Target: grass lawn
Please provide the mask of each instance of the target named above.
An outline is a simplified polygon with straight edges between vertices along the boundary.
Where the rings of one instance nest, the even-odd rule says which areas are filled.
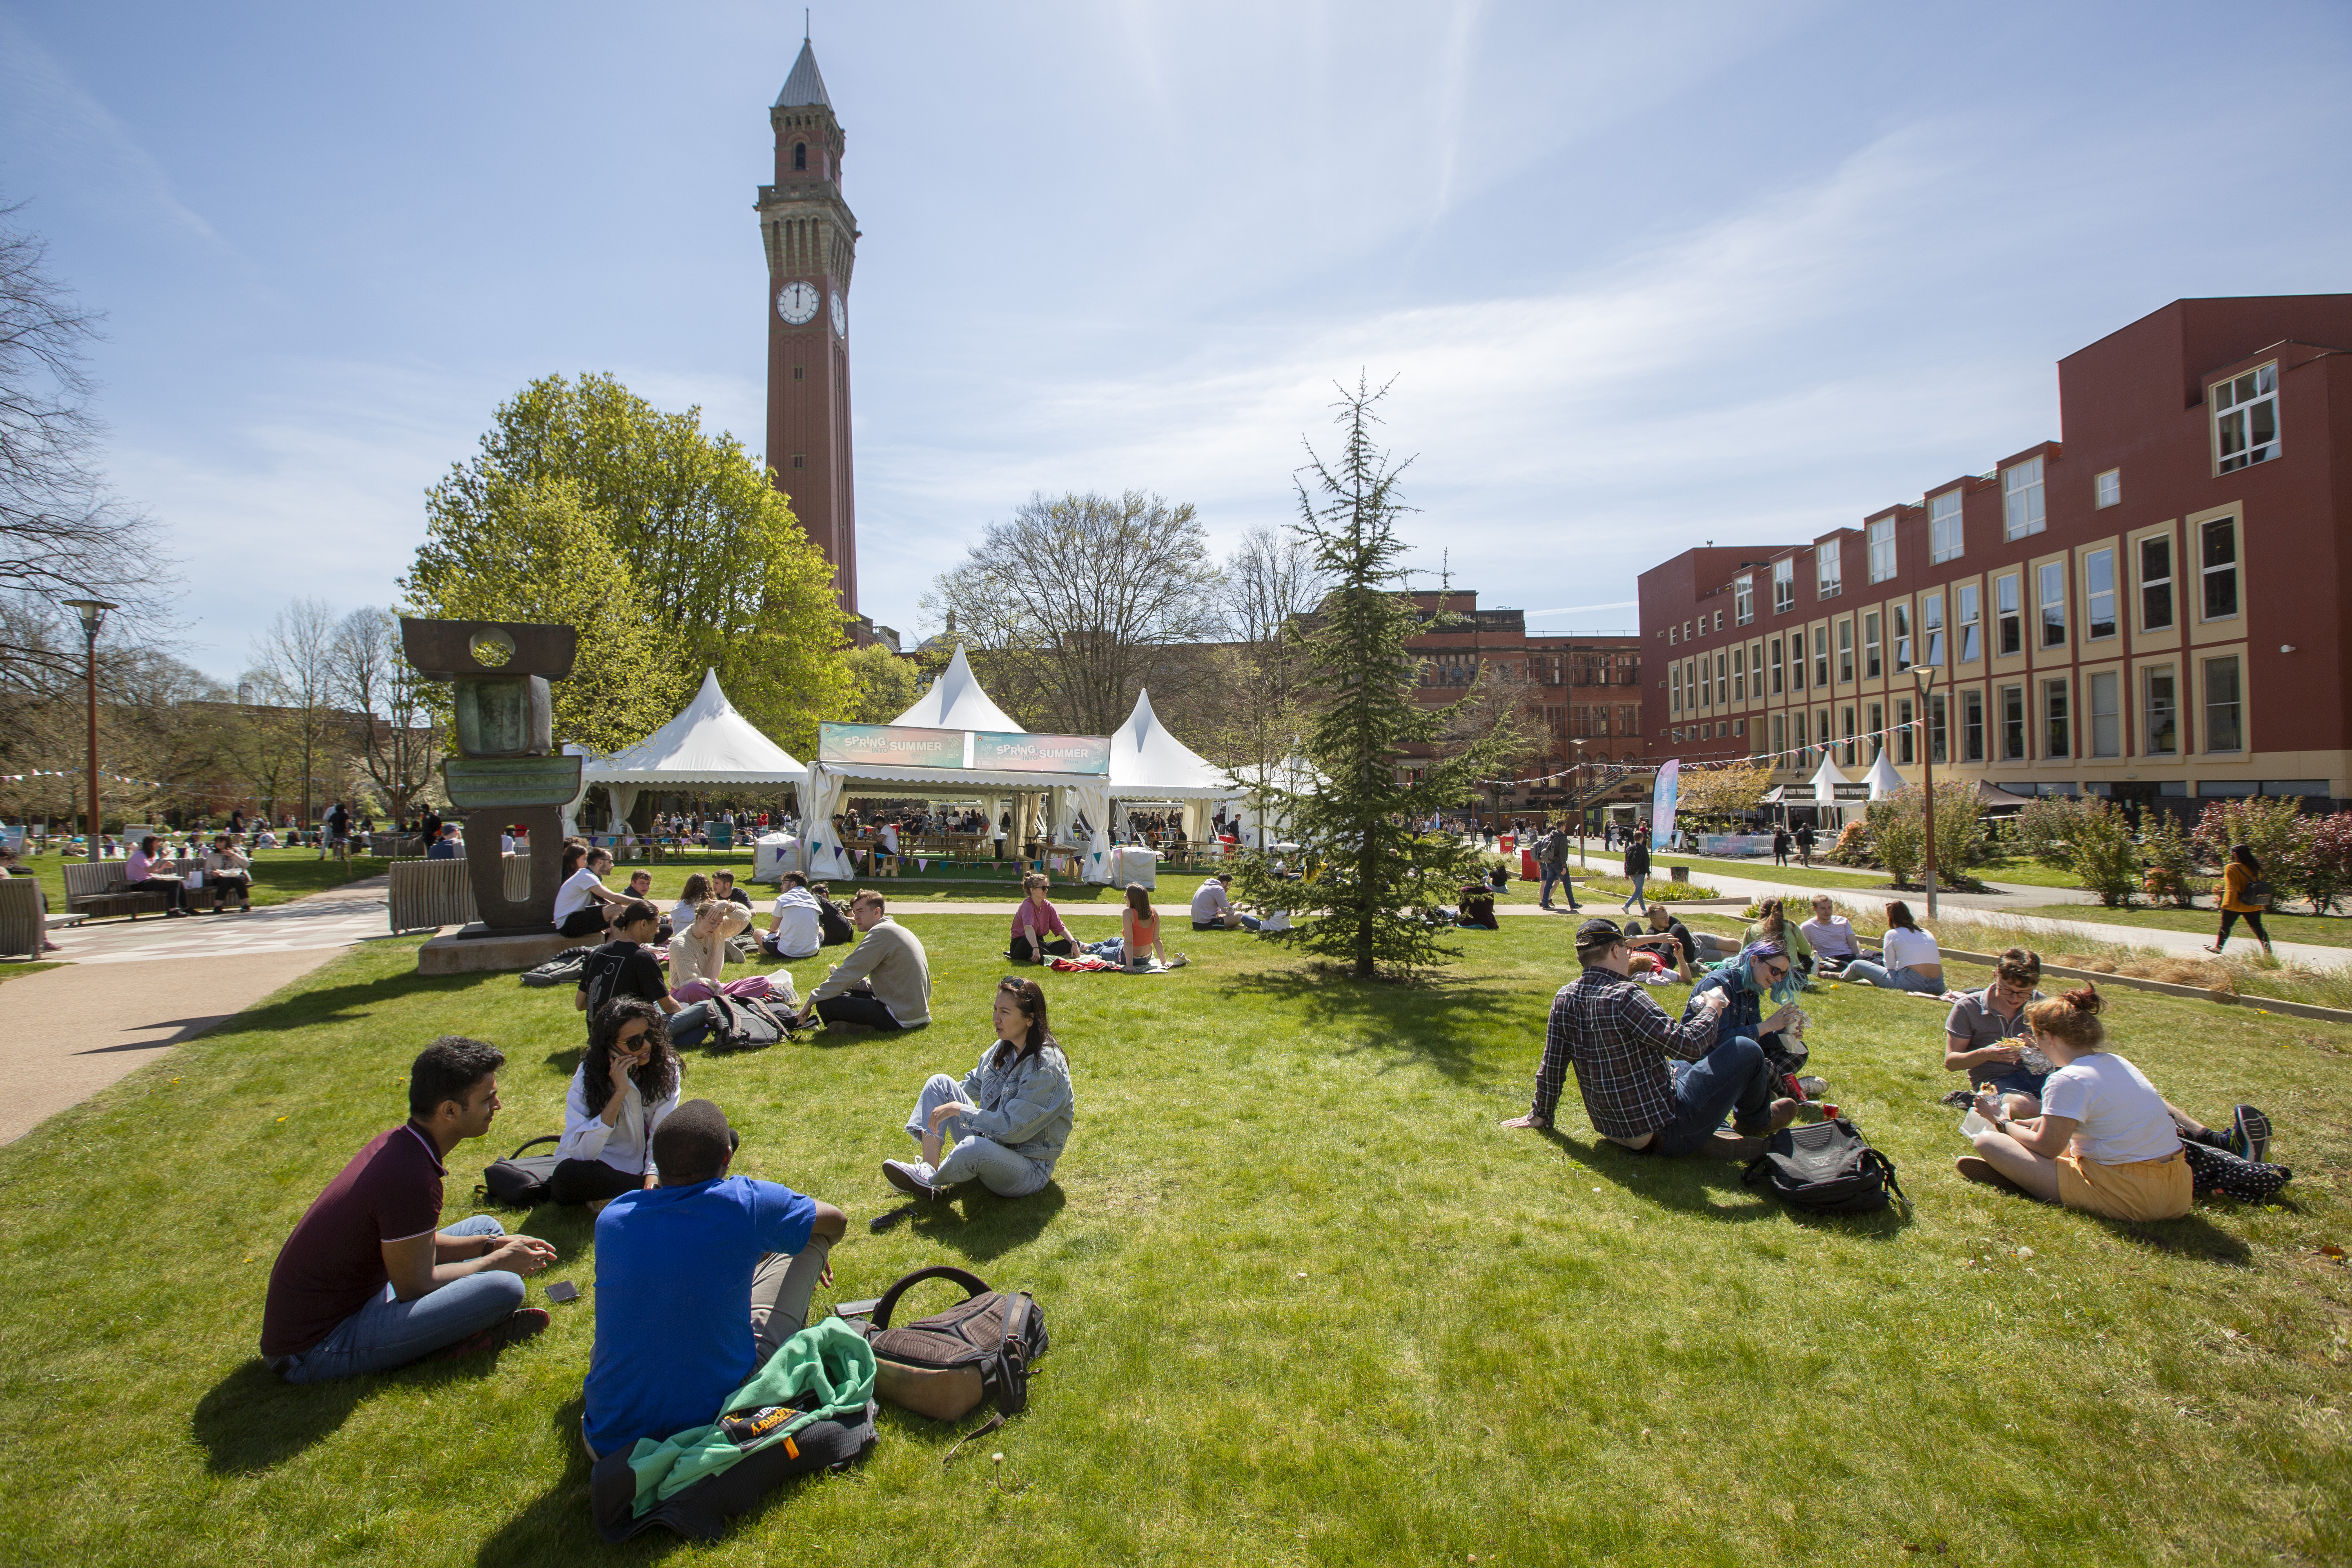
[[[390,861],[381,858],[354,856],[347,865],[333,858],[320,859],[314,847],[252,851],[253,871],[252,900],[257,907],[274,905],[338,887],[349,881],[384,875]],[[64,865],[83,863],[77,858],[70,860],[53,855],[23,857],[19,863],[34,870],[54,912],[67,910]]]
[[[2218,910],[2152,907],[2116,909],[2095,905],[2053,905],[2011,911],[2022,915],[2118,925],[2200,932],[2210,942],[2221,923]],[[2273,940],[2352,948],[2352,917],[2285,914],[2273,910],[2263,913],[2263,922]],[[2242,919],[2231,934],[2231,952],[2242,945],[2253,950],[2250,931]]]
[[[1889,880],[1884,872],[1858,872],[1832,869],[1819,865],[1809,868],[1792,860],[1788,866],[1775,866],[1767,858],[1751,862],[1665,855],[1653,855],[1653,868],[1684,866],[1722,876],[1798,886],[1833,888],[1887,889]]]
[[[595,1298],[560,1309],[550,1334],[505,1354],[302,1390],[279,1384],[254,1354],[266,1276],[286,1231],[354,1148],[399,1118],[407,1059],[445,1030],[487,1037],[509,1053],[497,1131],[452,1160],[447,1219],[465,1215],[480,1164],[558,1121],[582,1030],[566,993],[523,989],[511,975],[416,977],[410,940],[375,942],[0,1150],[0,1452],[12,1477],[0,1518],[11,1561],[187,1563],[1867,1563],[2023,1554],[2042,1562],[2344,1562],[2352,1552],[2352,1437],[2344,1415],[2352,1274],[2315,1249],[2352,1235],[2352,1031],[2117,991],[2117,1042],[2179,1102],[2212,1119],[2243,1098],[2271,1111],[2297,1179],[2273,1206],[2211,1205],[2166,1226],[2115,1226],[1960,1183],[1937,1005],[1851,986],[1811,994],[1813,1061],[1850,1115],[1899,1164],[1916,1215],[1804,1219],[1742,1188],[1736,1165],[1636,1159],[1594,1139],[1567,1100],[1558,1137],[1499,1130],[1526,1102],[1568,933],[1547,921],[1459,934],[1466,962],[1426,989],[1356,985],[1242,936],[1176,936],[1194,964],[1166,977],[1044,975],[1076,1075],[1080,1120],[1055,1184],[1026,1201],[971,1194],[874,1237],[860,1222],[895,1201],[877,1172],[925,1074],[966,1068],[983,1040],[1003,932],[991,919],[911,912],[933,958],[936,1024],[916,1035],[688,1060],[688,1092],[718,1099],[745,1132],[739,1170],[787,1181],[852,1211],[829,1300],[871,1295],[918,1264],[952,1261],[1039,1296],[1054,1332],[1027,1413],[942,1468],[958,1431],[885,1408],[877,1450],[854,1473],[793,1484],[716,1550],[659,1538],[609,1551],[589,1527],[577,1428]],[[509,1222],[555,1243],[562,1261],[531,1286],[595,1275],[586,1215],[551,1209]]]
[[[11,961],[0,963],[0,982],[20,977],[61,966],[58,963],[47,961]]]
[[[2072,889],[2081,889],[2081,879],[2076,872],[2046,867],[2030,858],[2017,857],[1991,860],[1973,869],[1970,874],[1986,882],[2021,886],[2035,886]]]

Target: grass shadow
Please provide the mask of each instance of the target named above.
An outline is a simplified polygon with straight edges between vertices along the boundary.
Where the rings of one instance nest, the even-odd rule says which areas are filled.
[[[208,1032],[215,1037],[234,1033],[286,1031],[314,1025],[353,1021],[386,1004],[420,993],[462,989],[499,976],[477,974],[430,976],[403,971],[370,981],[299,991],[282,1000],[236,1013]]]
[[[361,1380],[350,1379],[309,1385],[288,1384],[257,1356],[243,1363],[199,1399],[191,1416],[192,1434],[205,1451],[207,1470],[215,1476],[266,1470],[294,1458],[337,1432],[355,1407],[362,1392]]]
[[[968,1183],[948,1204],[926,1203],[917,1205],[910,1215],[912,1234],[957,1253],[969,1262],[981,1265],[1035,1238],[1068,1202],[1058,1182],[1049,1182],[1043,1189],[1020,1198],[1004,1198],[989,1192],[978,1182]]]
[[[598,1560],[638,1563],[657,1561],[687,1543],[682,1537],[665,1530],[653,1530],[616,1546],[606,1543],[596,1531],[593,1517],[590,1484],[591,1464],[581,1438],[585,1397],[576,1393],[550,1410],[549,1421],[565,1457],[562,1471],[539,1497],[509,1518],[478,1548],[477,1563],[486,1568],[512,1568],[593,1557]]]
[[[1526,1000],[1486,977],[1443,975],[1409,984],[1360,980],[1329,972],[1264,971],[1237,976],[1222,986],[1222,996],[1244,1005],[1295,1006],[1311,1028],[1349,1028],[1360,1034],[1359,1042],[1339,1054],[1355,1055],[1376,1051],[1391,1055],[1398,1065],[1423,1065],[1459,1083],[1488,1076],[1470,1035],[1482,1026],[1507,1022],[1525,1027]]]
[[[1561,1151],[1577,1156],[1588,1171],[1613,1182],[1638,1198],[1681,1212],[1728,1223],[1746,1223],[1770,1218],[1780,1206],[1741,1181],[1742,1164],[1702,1155],[1670,1158],[1637,1154],[1597,1135],[1590,1143],[1580,1142],[1555,1128],[1540,1130],[1540,1135]],[[1748,1196],[1755,1201],[1746,1207],[1729,1208],[1711,1200],[1708,1194]]]
[[[2116,1238],[2150,1250],[2237,1268],[2252,1266],[2252,1251],[2242,1239],[2214,1226],[2203,1215],[2193,1212],[2183,1218],[2154,1222],[2128,1222],[2094,1216]]]

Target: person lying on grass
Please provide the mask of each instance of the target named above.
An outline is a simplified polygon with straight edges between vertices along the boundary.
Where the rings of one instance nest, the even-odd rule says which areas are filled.
[[[930,986],[926,949],[915,935],[887,916],[884,896],[871,889],[860,889],[853,898],[850,917],[862,935],[856,946],[809,993],[808,1003],[793,1025],[802,1028],[819,1019],[830,1025],[855,1024],[887,1032],[912,1029],[928,1026]]]
[[[883,1175],[898,1191],[924,1200],[943,1200],[956,1184],[973,1178],[1002,1197],[1021,1197],[1038,1191],[1047,1184],[1074,1124],[1074,1094],[1066,1058],[1050,1029],[1045,994],[1034,980],[1008,975],[997,984],[992,1018],[998,1037],[961,1082],[943,1073],[932,1075],[923,1088],[905,1128],[920,1146],[918,1162],[884,1161]],[[950,1135],[956,1139],[952,1152],[943,1152]]]
[[[2103,999],[2092,985],[2026,1005],[2024,1038],[2057,1064],[2042,1084],[2040,1116],[2014,1119],[1990,1089],[1979,1094],[1976,1110],[1992,1127],[1972,1136],[1976,1153],[1955,1162],[1959,1173],[1972,1181],[2015,1187],[2040,1200],[2118,1220],[2148,1221],[2180,1217],[2190,1210],[2194,1178],[2182,1149],[2178,1113],[2129,1059],[2104,1049]]]
[[[408,1121],[373,1139],[342,1169],[299,1220],[273,1264],[265,1300],[260,1349],[268,1367],[290,1383],[306,1384],[394,1369],[440,1351],[452,1357],[524,1340],[542,1331],[551,1320],[543,1310],[523,1308],[523,1276],[538,1273],[556,1256],[551,1244],[525,1236],[507,1236],[497,1218],[480,1215],[440,1230],[446,1159],[460,1142],[487,1134],[500,1106],[495,1074],[506,1059],[499,1049],[478,1041],[447,1035],[425,1048],[411,1066]]]
[[[1726,998],[1717,1030],[1717,1039],[1748,1039],[1757,1044],[1768,1058],[1789,1054],[1781,1035],[1799,1022],[1803,977],[1794,967],[1793,955],[1778,941],[1754,941],[1743,948],[1735,959],[1700,979],[1690,993],[1683,1016],[1687,1023],[1709,996],[1719,994]],[[1774,1005],[1769,1016],[1763,1012],[1767,1001]]]
[[[610,1198],[655,1184],[652,1136],[679,1102],[684,1068],[670,1039],[665,1016],[653,1002],[622,995],[605,1003],[591,1019],[589,1044],[566,1091],[566,1123],[557,1152],[561,1160],[550,1181],[553,1201],[564,1205],[585,1204],[599,1211]]]
[[[1639,923],[1628,927],[1628,944],[1646,948],[1655,962],[1675,971],[1685,984],[1695,979],[1696,942],[1687,926],[1675,917],[1669,905],[1663,901],[1654,901],[1645,905],[1646,926]]]
[[[652,1150],[660,1184],[623,1194],[605,1205],[595,1223],[596,1331],[584,1387],[583,1443],[593,1458],[713,1421],[729,1396],[805,1324],[814,1288],[831,1279],[828,1253],[847,1229],[844,1212],[781,1184],[728,1173],[740,1140],[715,1102],[698,1099],[677,1107],[653,1134]]]
[[[1729,1158],[1753,1159],[1764,1152],[1767,1137],[1794,1121],[1798,1101],[1772,1096],[1773,1075],[1759,1044],[1745,1037],[1718,1038],[1718,1026],[1729,1000],[1722,986],[1707,992],[1680,1022],[1670,1018],[1640,984],[1628,978],[1630,949],[1615,922],[1594,919],[1579,927],[1577,952],[1582,973],[1554,997],[1531,1110],[1503,1126],[1549,1130],[1571,1062],[1589,1120],[1601,1135],[1634,1152],[1675,1156],[1706,1151]],[[1737,1133],[1717,1135],[1725,1113],[1732,1112]]]
[[[1972,1089],[1990,1089],[2000,1097],[2007,1116],[2021,1120],[2041,1114],[2041,1095],[2049,1067],[2044,1060],[2038,1070],[2024,1062],[2025,1010],[2028,1005],[2044,999],[2036,988],[2042,969],[2039,954],[2015,946],[2000,954],[1992,984],[1958,996],[1947,1020],[1947,1048],[1943,1065],[1948,1071],[1967,1070]]]

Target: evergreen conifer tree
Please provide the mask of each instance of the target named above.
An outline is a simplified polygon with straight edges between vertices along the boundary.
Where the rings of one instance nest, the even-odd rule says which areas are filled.
[[[1296,793],[1264,776],[1253,782],[1264,809],[1304,846],[1308,879],[1304,886],[1276,878],[1264,852],[1244,858],[1236,880],[1244,900],[1312,914],[1275,939],[1347,963],[1360,979],[1383,973],[1406,976],[1458,955],[1426,915],[1484,869],[1478,853],[1454,835],[1423,830],[1435,813],[1460,808],[1516,742],[1507,720],[1488,734],[1463,741],[1407,780],[1398,765],[1408,745],[1439,743],[1452,719],[1473,700],[1437,709],[1414,700],[1421,661],[1405,645],[1422,626],[1420,613],[1403,593],[1408,574],[1394,521],[1403,510],[1396,483],[1404,468],[1374,445],[1375,405],[1387,392],[1360,379],[1352,393],[1342,386],[1335,422],[1345,430],[1343,448],[1328,463],[1312,449],[1297,486],[1301,518],[1293,530],[1311,546],[1330,589],[1301,639],[1317,698],[1305,748],[1320,778]]]

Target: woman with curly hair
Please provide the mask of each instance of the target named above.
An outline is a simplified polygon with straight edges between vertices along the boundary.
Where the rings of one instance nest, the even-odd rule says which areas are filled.
[[[651,1152],[654,1132],[679,1102],[684,1065],[671,1044],[665,1017],[657,1005],[638,997],[620,996],[604,1003],[591,1021],[590,1040],[566,1094],[566,1125],[557,1150],[561,1161],[551,1176],[551,1194],[558,1204],[588,1204],[593,1211],[621,1193],[656,1185],[657,1176]]]

